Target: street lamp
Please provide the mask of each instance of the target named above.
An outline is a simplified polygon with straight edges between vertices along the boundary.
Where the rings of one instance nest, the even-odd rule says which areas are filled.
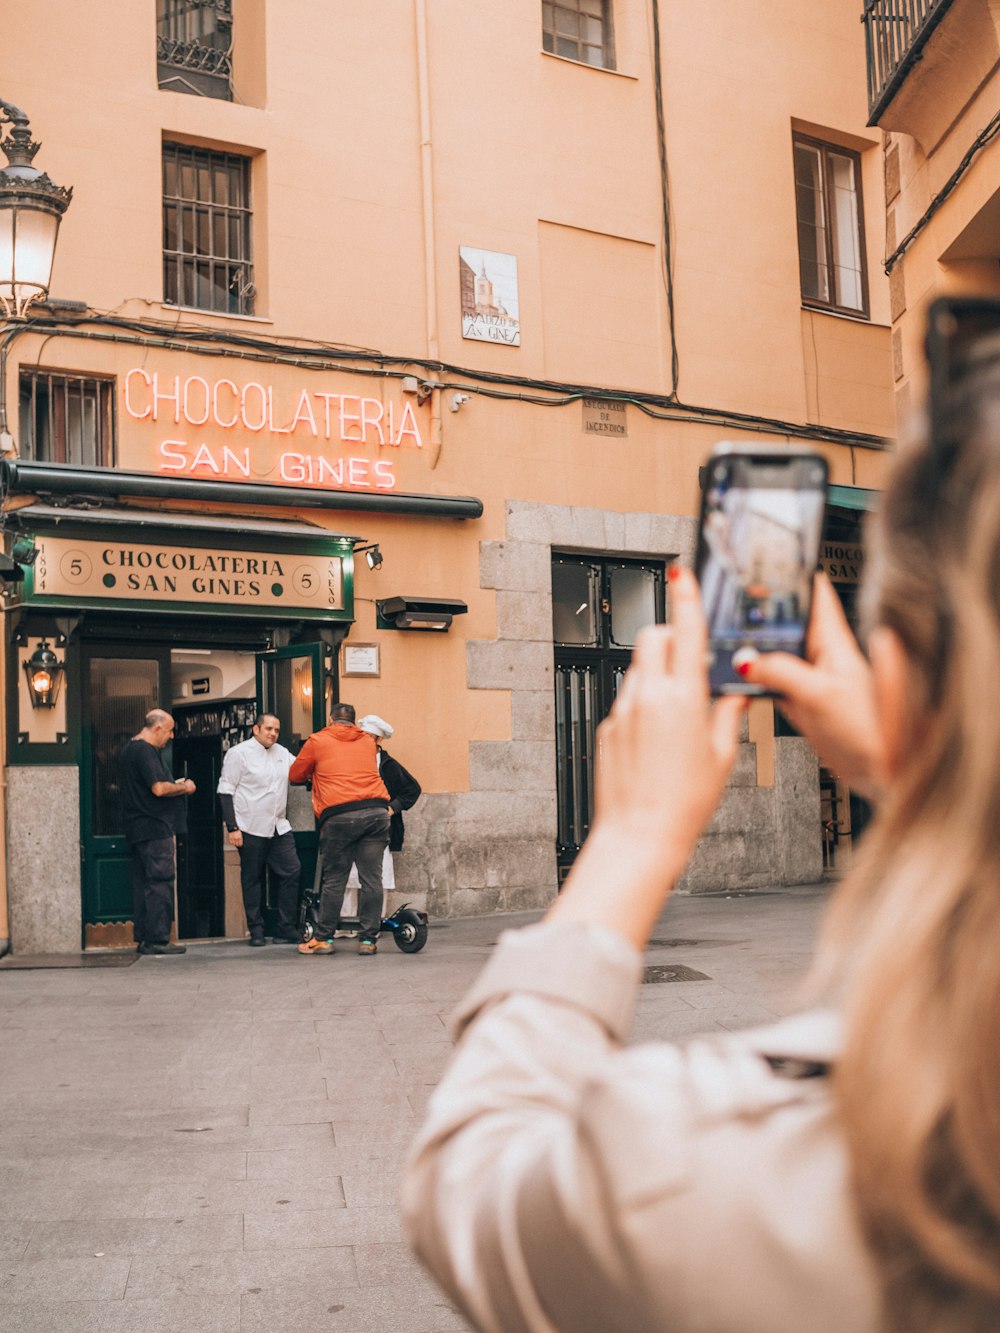
[[[60,187],[31,163],[40,145],[32,141],[28,118],[19,108],[0,99],[0,125],[10,124],[9,136],[0,142],[0,147],[7,159],[7,165],[0,169],[0,304],[8,318],[23,318],[32,301],[47,297],[60,221],[72,198],[72,188]]]

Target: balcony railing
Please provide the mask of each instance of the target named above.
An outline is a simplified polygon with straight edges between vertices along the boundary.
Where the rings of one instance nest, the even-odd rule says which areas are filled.
[[[862,17],[866,32],[869,117],[869,125],[875,125],[899,89],[933,31],[953,0],[866,0]]]
[[[157,0],[157,44],[158,84],[162,88],[231,100],[232,58],[232,0]]]

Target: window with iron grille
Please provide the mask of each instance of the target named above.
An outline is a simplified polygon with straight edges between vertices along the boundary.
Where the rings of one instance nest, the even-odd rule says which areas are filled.
[[[158,86],[162,89],[232,101],[232,0],[157,0],[157,42]]]
[[[115,463],[113,410],[114,380],[81,375],[37,370],[21,372],[19,389],[20,423],[20,448],[23,456],[34,461],[88,467],[113,467]]]
[[[611,0],[543,0],[542,7],[543,33],[543,49],[547,52],[593,66],[611,69],[615,68],[611,11]]]
[[[169,303],[234,314],[253,314],[255,292],[252,261],[249,159],[237,155],[168,143],[163,146],[164,233],[164,300]]]
[[[804,304],[868,317],[868,300],[865,259],[860,155],[850,150],[797,135],[793,139],[795,190],[801,291]]]

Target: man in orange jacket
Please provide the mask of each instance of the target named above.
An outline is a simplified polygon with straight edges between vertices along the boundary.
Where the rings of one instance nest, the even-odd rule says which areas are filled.
[[[383,853],[390,837],[390,796],[378,772],[376,739],[356,726],[354,707],[341,703],[333,705],[330,725],[308,737],[288,773],[290,783],[301,784],[312,778],[312,801],[319,828],[319,849],[322,863],[321,898],[314,938],[298,946],[304,954],[331,953],[352,862],[357,864],[361,888],[359,894],[359,954],[375,955],[381,921]]]

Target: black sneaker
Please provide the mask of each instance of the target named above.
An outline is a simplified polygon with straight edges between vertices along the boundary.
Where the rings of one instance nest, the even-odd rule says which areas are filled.
[[[167,955],[186,954],[186,946],[178,944],[172,943],[161,944],[157,943],[144,943],[138,947],[138,952],[143,955]]]
[[[301,936],[298,932],[292,931],[279,931],[272,936],[273,942],[278,943],[298,944],[301,940]]]
[[[263,932],[253,932],[250,936],[248,943],[250,947],[264,947],[266,943]]]

